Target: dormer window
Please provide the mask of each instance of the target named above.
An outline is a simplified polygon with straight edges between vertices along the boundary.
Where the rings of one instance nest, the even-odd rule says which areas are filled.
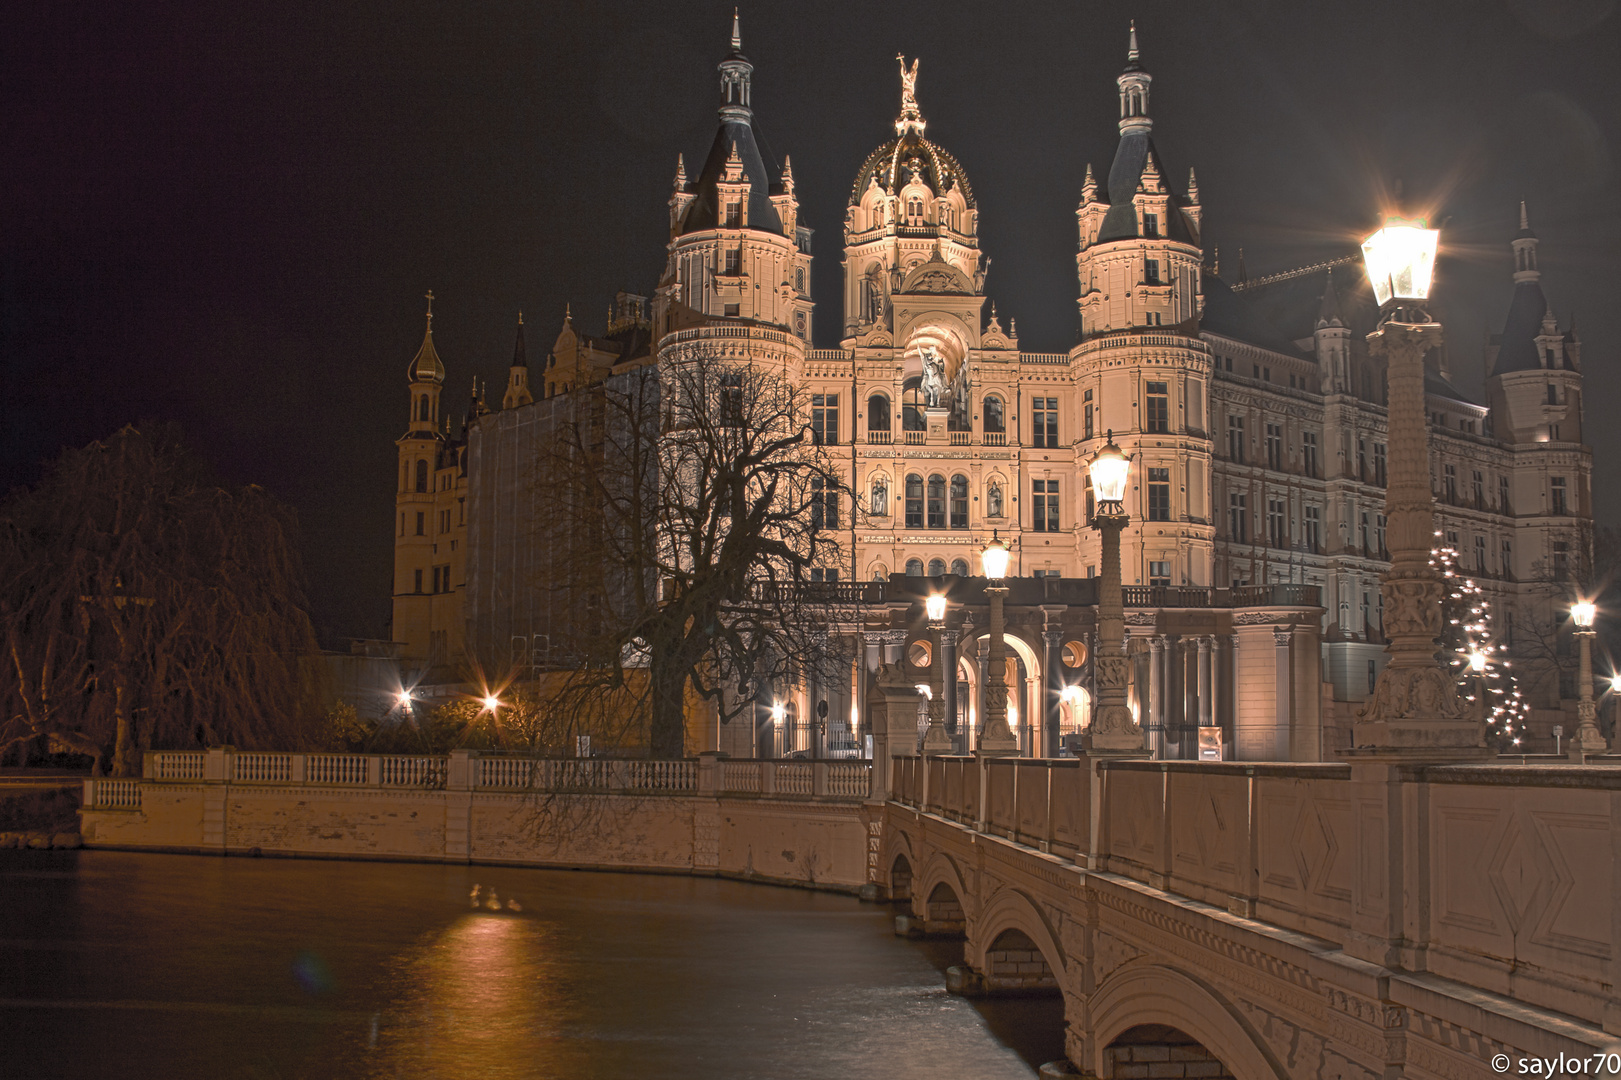
[[[735,228],[741,226],[741,205],[739,201],[730,201],[726,203],[725,212],[725,226]]]
[[[909,226],[922,226],[924,222],[924,208],[922,199],[917,196],[913,196],[908,199],[907,208],[907,220]]]
[[[1154,213],[1147,213],[1146,211],[1143,215],[1143,236],[1146,238],[1159,238],[1159,230],[1158,215]]]

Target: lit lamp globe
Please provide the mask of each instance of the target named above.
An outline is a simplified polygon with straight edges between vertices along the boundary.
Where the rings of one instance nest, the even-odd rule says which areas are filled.
[[[1010,558],[1010,549],[1006,542],[1000,540],[993,531],[993,538],[981,553],[982,565],[986,577],[994,582],[1001,582],[1005,577]]]
[[[946,610],[946,597],[942,594],[936,594],[928,597],[925,603],[927,615],[931,621],[938,622],[944,619]]]
[[[1130,466],[1129,460],[1112,441],[1112,431],[1109,431],[1107,443],[1092,457],[1089,466],[1094,492],[1101,507],[1110,507],[1116,511],[1123,505]]]
[[[1428,228],[1425,219],[1406,220],[1390,216],[1383,227],[1365,240],[1362,247],[1369,280],[1381,309],[1392,301],[1427,300],[1430,291],[1440,231]]]
[[[1583,601],[1572,605],[1570,610],[1573,621],[1578,629],[1583,631],[1592,630],[1596,617],[1596,605],[1591,602]]]

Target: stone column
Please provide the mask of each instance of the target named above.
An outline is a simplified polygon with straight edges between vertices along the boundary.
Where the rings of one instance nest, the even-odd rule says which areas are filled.
[[[924,756],[931,755],[950,754],[952,747],[944,725],[944,680],[943,675],[945,638],[949,633],[955,646],[955,632],[945,630],[943,624],[930,621],[930,628],[934,632],[933,653],[930,674],[930,694],[927,706],[928,719],[923,741]]]
[[[1120,533],[1129,519],[1125,513],[1100,511],[1094,514],[1094,524],[1102,535],[1098,614],[1098,642],[1095,665],[1096,711],[1085,743],[1088,754],[1137,754],[1143,750],[1143,731],[1133,719],[1126,702],[1127,662],[1124,647],[1125,634],[1120,556]]]
[[[1007,590],[1005,585],[987,587],[985,591],[989,599],[990,613],[989,634],[985,649],[986,662],[985,711],[979,741],[979,751],[987,756],[1012,756],[1018,753],[1017,742],[1007,723],[1007,688],[1005,684],[1005,624],[1003,607]]]
[[[1042,735],[1042,756],[1055,759],[1059,753],[1059,734],[1062,681],[1062,665],[1061,654],[1063,635],[1062,630],[1047,630],[1042,634],[1045,647],[1041,713]]]
[[[1166,639],[1164,635],[1155,634],[1150,637],[1149,684],[1148,706],[1149,728],[1148,736],[1150,749],[1155,759],[1163,759],[1166,751],[1166,740],[1164,726],[1165,704],[1165,679],[1164,660]]]
[[[1388,376],[1389,481],[1386,492],[1387,540],[1392,565],[1382,578],[1385,633],[1391,658],[1353,729],[1356,750],[1420,760],[1455,760],[1485,756],[1483,720],[1466,715],[1453,673],[1436,659],[1443,588],[1438,574],[1430,564],[1434,526],[1424,368],[1425,353],[1442,345],[1442,328],[1416,309],[1398,307],[1369,338],[1370,354],[1386,359]]]
[[[1569,755],[1573,761],[1580,762],[1585,754],[1603,754],[1606,749],[1605,742],[1597,726],[1597,708],[1592,695],[1591,641],[1596,634],[1591,630],[1576,632],[1579,639],[1578,729],[1570,744]]]
[[[945,732],[952,742],[952,752],[956,752],[958,748],[956,743],[958,710],[957,705],[957,653],[958,631],[943,628],[938,634],[940,644],[942,668],[942,706]]]
[[[1290,650],[1292,631],[1288,626],[1273,626],[1272,630],[1275,652],[1274,661],[1276,705],[1276,740],[1266,760],[1279,761],[1299,760],[1294,755],[1295,731],[1293,720],[1293,669]]]
[[[1198,722],[1201,727],[1210,727],[1213,722],[1212,695],[1213,689],[1211,664],[1213,639],[1210,635],[1202,635],[1197,640],[1197,666]]]

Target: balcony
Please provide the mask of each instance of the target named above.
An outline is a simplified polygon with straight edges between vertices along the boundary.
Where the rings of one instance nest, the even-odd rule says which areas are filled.
[[[890,444],[892,441],[892,431],[887,430],[869,430],[867,434],[867,442],[870,444]]]
[[[971,445],[972,439],[972,432],[960,431],[948,431],[949,445],[956,446],[964,446]]]
[[[927,431],[904,431],[904,441],[906,445],[922,445],[926,444],[927,438]]]
[[[984,432],[982,438],[983,444],[987,446],[1007,446],[1007,434],[1004,432]]]

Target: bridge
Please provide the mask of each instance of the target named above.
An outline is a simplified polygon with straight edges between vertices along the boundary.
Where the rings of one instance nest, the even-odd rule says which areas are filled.
[[[210,752],[148,754],[142,779],[85,781],[85,845],[242,854],[396,858],[675,871],[845,890],[897,903],[899,932],[962,937],[964,956],[947,981],[962,994],[1062,994],[1067,1058],[1044,1069],[1099,1077],[1468,1078],[1494,1076],[1505,1054],[1510,1075],[1621,1075],[1621,1022],[1621,903],[1621,768],[1607,765],[1172,762],[1107,758],[1047,759],[893,755],[880,727],[877,763],[812,761],[553,762],[457,750],[446,757]],[[563,834],[534,827],[536,813],[587,808]]]

